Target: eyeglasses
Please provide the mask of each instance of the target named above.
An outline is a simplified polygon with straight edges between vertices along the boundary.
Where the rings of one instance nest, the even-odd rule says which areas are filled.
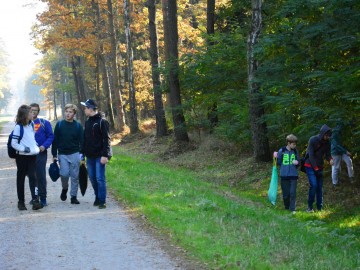
[[[39,112],[39,110],[31,110],[31,112]]]

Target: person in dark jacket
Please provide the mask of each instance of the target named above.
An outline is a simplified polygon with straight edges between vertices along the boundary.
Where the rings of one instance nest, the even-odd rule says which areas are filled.
[[[53,160],[59,160],[61,181],[62,185],[62,190],[60,198],[64,202],[67,198],[67,193],[69,186],[69,178],[71,178],[70,200],[71,204],[80,204],[77,197],[79,182],[80,152],[83,146],[83,126],[77,121],[74,118],[77,111],[77,106],[73,104],[68,104],[64,107],[65,111],[64,120],[58,121],[54,130],[54,140],[52,146],[52,150]]]
[[[48,120],[37,117],[40,111],[40,106],[36,103],[30,104],[33,119],[35,134],[35,139],[39,147],[40,151],[36,158],[36,172],[37,180],[38,194],[40,198],[40,202],[43,206],[47,206],[47,191],[46,170],[47,154],[47,150],[51,145],[54,139],[54,136],[51,124]]]
[[[289,134],[286,138],[287,145],[283,147],[278,151],[277,158],[278,165],[280,165],[280,169],[281,187],[283,196],[283,200],[285,209],[290,210],[294,215],[296,208],[296,190],[297,186],[298,174],[297,168],[299,163],[299,158],[298,153],[296,149],[297,138],[294,134]]]
[[[323,184],[323,176],[324,158],[329,161],[331,166],[333,163],[330,151],[330,140],[332,133],[331,128],[324,124],[321,128],[319,134],[311,137],[309,140],[307,149],[306,154],[305,167],[307,176],[310,184],[308,198],[308,207],[307,212],[314,212],[313,208],[313,204],[315,200],[315,194],[316,196],[316,202],[317,210],[321,211],[323,206],[323,194],[322,190]]]
[[[332,182],[334,187],[336,187],[339,183],[339,176],[341,165],[341,161],[345,162],[347,167],[348,175],[350,182],[352,183],[354,178],[354,174],[353,165],[350,152],[343,146],[341,139],[341,135],[343,128],[343,122],[339,121],[333,131],[331,139],[331,154],[333,159],[332,174]]]
[[[97,105],[93,99],[89,99],[81,103],[84,107],[85,114],[88,118],[85,123],[84,138],[84,146],[82,152],[86,158],[88,174],[90,181],[94,190],[95,200],[93,205],[98,207],[100,209],[106,208],[106,184],[105,171],[106,165],[111,157],[110,135],[109,130],[109,122],[103,117],[102,113],[97,111]]]

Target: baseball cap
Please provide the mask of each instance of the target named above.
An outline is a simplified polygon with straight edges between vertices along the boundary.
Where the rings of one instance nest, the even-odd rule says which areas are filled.
[[[86,107],[96,109],[97,107],[97,106],[96,102],[92,99],[88,99],[84,102],[80,102],[81,104],[82,105]]]

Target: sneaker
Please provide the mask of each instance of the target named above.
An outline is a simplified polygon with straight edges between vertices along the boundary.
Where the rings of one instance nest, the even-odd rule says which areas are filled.
[[[32,210],[38,210],[43,208],[42,204],[37,200],[33,200],[33,203]]]
[[[305,211],[308,213],[314,213],[314,210],[309,208]]]
[[[71,204],[80,204],[80,203],[77,199],[76,197],[72,197],[71,200]]]
[[[62,191],[60,197],[61,200],[64,201],[67,199],[67,191],[69,190],[65,189],[62,189]]]
[[[33,205],[33,200],[32,198],[29,202],[29,205]]]
[[[98,208],[101,209],[105,209],[106,207],[106,203],[99,203],[99,204]]]
[[[93,206],[99,206],[100,204],[100,202],[98,198],[96,198],[93,204]]]
[[[18,202],[18,208],[20,211],[24,210],[28,210],[27,209],[24,202]]]
[[[291,214],[295,215],[296,213],[296,211],[291,211]]]
[[[49,206],[48,205],[46,199],[40,199],[40,202],[43,207]]]
[[[354,177],[349,177],[349,180],[351,184],[355,183]]]

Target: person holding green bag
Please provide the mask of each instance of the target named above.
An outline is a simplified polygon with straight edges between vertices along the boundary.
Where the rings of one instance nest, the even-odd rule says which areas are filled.
[[[286,141],[287,145],[281,148],[276,155],[277,157],[277,163],[280,167],[281,188],[282,190],[283,200],[285,209],[290,210],[294,215],[296,212],[296,194],[298,175],[299,156],[296,148],[297,138],[295,135],[291,134],[286,137]]]

